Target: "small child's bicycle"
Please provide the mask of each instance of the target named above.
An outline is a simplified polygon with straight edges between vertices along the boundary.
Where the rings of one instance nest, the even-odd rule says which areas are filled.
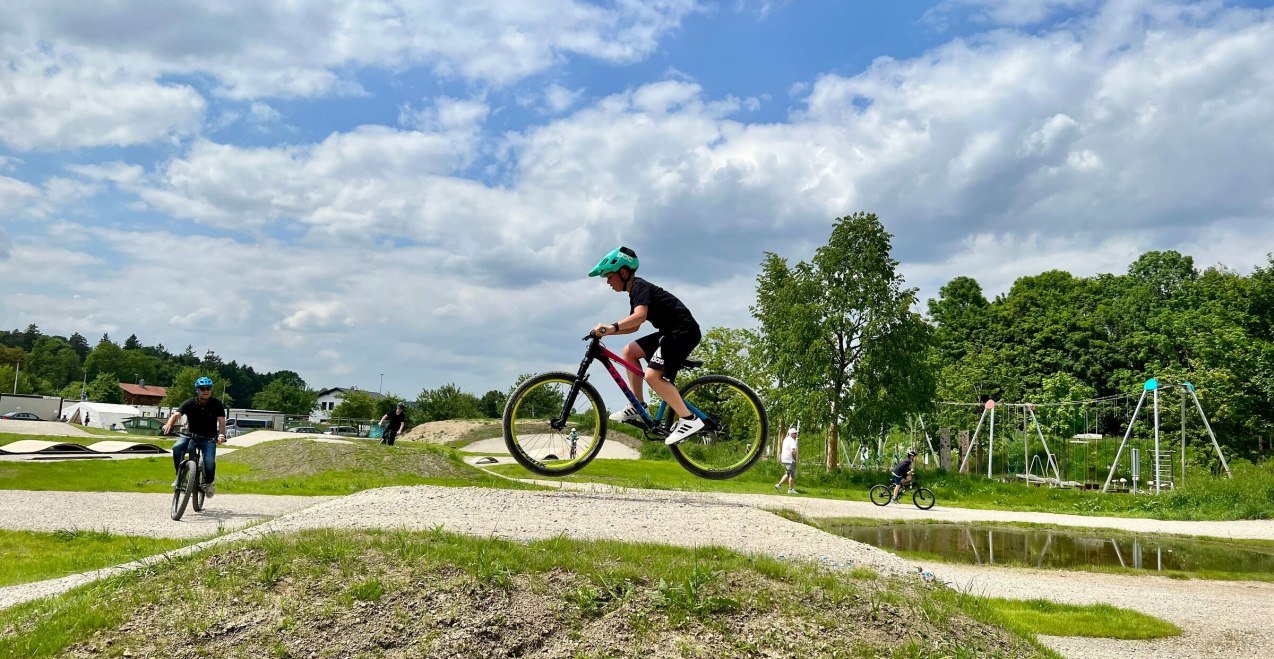
[[[930,489],[919,486],[916,480],[912,478],[902,486],[899,492],[899,501],[908,490],[914,490],[912,497],[913,504],[919,509],[928,510],[936,504],[936,497]],[[872,503],[878,506],[887,506],[892,500],[893,484],[880,484],[872,487],[869,494]]]
[[[640,376],[644,372],[601,345],[599,336],[591,334],[583,339],[589,343],[577,373],[551,372],[533,376],[521,383],[510,397],[504,410],[502,428],[508,452],[526,469],[544,476],[562,476],[577,472],[597,456],[606,437],[608,418],[601,396],[589,380],[588,370],[594,360],[602,363],[634,409],[639,410],[642,420],[629,423],[641,429],[646,440],[664,440],[676,419],[676,414],[662,401],[653,417],[638,401],[613,364],[617,363]],[[745,472],[762,456],[769,423],[764,406],[754,390],[738,380],[724,375],[705,375],[678,389],[690,411],[706,422],[703,429],[680,443],[668,447],[675,459],[688,471],[705,479],[727,479]],[[685,368],[701,367],[701,362],[686,360]]]

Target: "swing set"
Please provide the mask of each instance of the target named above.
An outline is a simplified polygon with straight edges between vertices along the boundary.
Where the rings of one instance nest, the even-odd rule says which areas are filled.
[[[1110,490],[1121,458],[1133,435],[1133,427],[1148,396],[1152,398],[1154,447],[1151,451],[1151,477],[1146,484],[1155,493],[1174,487],[1173,450],[1165,448],[1160,437],[1159,390],[1163,387],[1153,378],[1146,382],[1130,415],[1126,411],[1133,394],[1121,394],[1091,399],[1053,403],[1007,403],[991,400],[981,403],[941,402],[942,406],[981,407],[981,412],[967,447],[963,447],[959,471],[968,474],[970,461],[980,474],[984,458],[987,478],[1017,479],[1031,484],[1055,487]],[[1226,473],[1233,477],[1192,383],[1184,382],[1169,388],[1178,388],[1181,395],[1181,415],[1180,480],[1184,483],[1186,460],[1186,401],[1192,402]],[[1071,436],[1060,447],[1062,453],[1054,453],[1045,435],[1044,427],[1036,413],[1037,408],[1063,409],[1076,407],[1078,412],[1070,414]],[[1128,419],[1123,438],[1111,458],[1105,430],[1117,430],[1123,417]],[[1140,447],[1129,450],[1129,467],[1133,491],[1137,490],[1140,473]],[[1022,450],[1023,462],[1019,464],[1009,456],[1009,443],[1023,442]],[[997,409],[1010,419],[1006,429],[997,427]],[[1098,469],[1105,469],[1110,465],[1104,484],[1094,478]],[[1032,452],[1033,435],[1043,450]],[[997,429],[1001,430],[997,470]],[[1127,479],[1120,478],[1120,490],[1128,483]],[[1076,466],[1082,470],[1077,480],[1074,473]],[[1056,436],[1058,430],[1055,423],[1052,435]],[[1081,420],[1084,431],[1078,432]]]

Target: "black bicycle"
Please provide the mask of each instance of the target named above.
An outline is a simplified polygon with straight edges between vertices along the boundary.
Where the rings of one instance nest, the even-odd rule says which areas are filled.
[[[203,488],[205,475],[202,466],[204,457],[202,448],[203,442],[210,439],[182,433],[187,442],[186,453],[177,470],[177,479],[170,511],[171,518],[176,521],[181,519],[188,505],[193,502],[193,508],[197,513],[203,510],[205,499],[205,493]]]
[[[502,429],[508,451],[523,467],[542,476],[565,476],[581,469],[597,456],[607,435],[607,413],[600,394],[589,381],[588,369],[595,360],[601,362],[630,404],[637,408],[642,419],[627,423],[639,427],[648,441],[664,441],[677,417],[663,401],[652,414],[641,406],[616,369],[615,363],[640,377],[645,371],[602,346],[599,335],[584,336],[589,345],[577,372],[552,372],[536,375],[521,383],[510,397],[504,411]],[[762,456],[769,423],[760,397],[742,381],[723,375],[704,375],[678,389],[689,411],[704,421],[703,431],[669,448],[673,457],[689,472],[707,479],[728,479],[747,471]],[[701,362],[686,360],[685,368],[701,366]]]
[[[902,485],[897,498],[901,499],[907,491],[912,490],[912,503],[921,510],[928,510],[936,504],[936,497],[930,489],[920,486],[916,480],[913,478]],[[869,494],[872,503],[878,506],[887,506],[893,498],[893,484],[880,484],[872,487]]]

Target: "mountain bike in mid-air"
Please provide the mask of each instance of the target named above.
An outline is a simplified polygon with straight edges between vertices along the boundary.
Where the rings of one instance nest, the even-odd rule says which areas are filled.
[[[511,395],[504,410],[502,428],[506,446],[516,461],[532,472],[547,476],[565,476],[581,469],[597,456],[606,438],[608,415],[599,392],[589,381],[588,369],[595,360],[601,362],[642,419],[631,423],[641,429],[646,439],[662,441],[669,433],[677,415],[662,401],[653,415],[641,405],[614,365],[618,364],[641,377],[645,372],[604,347],[598,336],[591,333],[583,339],[589,343],[577,372],[548,372],[526,379]],[[745,383],[725,375],[704,375],[678,389],[689,410],[705,422],[704,429],[669,448],[674,458],[689,472],[707,479],[728,479],[746,471],[762,456],[769,423],[760,397]],[[702,362],[686,360],[685,368],[702,367]]]

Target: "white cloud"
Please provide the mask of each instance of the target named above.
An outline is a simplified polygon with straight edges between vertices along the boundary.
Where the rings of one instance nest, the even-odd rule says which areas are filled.
[[[189,135],[197,129],[205,108],[203,97],[186,85],[158,83],[153,76],[156,70],[134,69],[128,63],[128,58],[117,64],[105,64],[91,55],[85,58],[52,49],[19,51],[0,43],[0,54],[9,64],[0,68],[0,142],[20,151],[40,149],[71,149],[90,146],[129,146],[174,136]]]
[[[881,59],[856,75],[825,74],[802,86],[790,117],[770,123],[746,123],[753,100],[710,96],[699,84],[680,78],[648,83],[586,103],[563,88],[546,87],[534,103],[562,109],[538,125],[497,135],[499,94],[421,100],[419,108],[402,107],[396,126],[363,125],[288,145],[243,146],[198,136],[153,169],[122,161],[66,167],[84,186],[0,178],[0,209],[50,208],[45,229],[66,268],[27,271],[39,239],[15,233],[10,258],[0,262],[0,280],[17,289],[52,291],[26,305],[50,314],[49,327],[90,328],[127,324],[172,345],[207,345],[261,369],[296,368],[313,384],[374,385],[377,372],[400,394],[452,380],[471,390],[506,385],[518,374],[575,363],[580,347],[567,338],[626,309],[623,299],[583,275],[601,254],[622,242],[638,249],[648,277],[682,296],[705,325],[745,325],[762,251],[801,260],[826,239],[832,218],[863,208],[881,214],[910,283],[929,295],[956,274],[978,277],[988,291],[1005,291],[1018,276],[1056,267],[1080,274],[1122,270],[1145,249],[1180,249],[1202,265],[1218,260],[1243,268],[1262,261],[1274,239],[1274,31],[1268,10],[1116,2],[1091,15],[1029,33],[1001,30],[955,40],[910,59]],[[97,185],[130,195],[161,221],[145,232],[92,230],[58,218],[59,209],[98,191]],[[547,62],[567,51],[621,59],[624,51],[585,39],[563,46],[554,27],[537,36]],[[541,25],[543,8],[529,2],[512,8],[507,25]],[[365,59],[403,64],[407,59],[387,37]],[[146,282],[155,302],[127,315],[135,282]],[[215,291],[216,305],[189,302],[191,285]],[[561,24],[578,24],[609,15],[587,7]],[[462,62],[439,56],[429,62],[461,75]],[[264,82],[220,83],[237,94]],[[438,42],[429,48],[462,53],[460,45]],[[439,23],[458,31],[471,17]],[[370,39],[354,34],[341,52]],[[509,27],[509,50],[524,47]],[[209,36],[208,53],[224,46]],[[551,5],[569,15],[575,4]]]

